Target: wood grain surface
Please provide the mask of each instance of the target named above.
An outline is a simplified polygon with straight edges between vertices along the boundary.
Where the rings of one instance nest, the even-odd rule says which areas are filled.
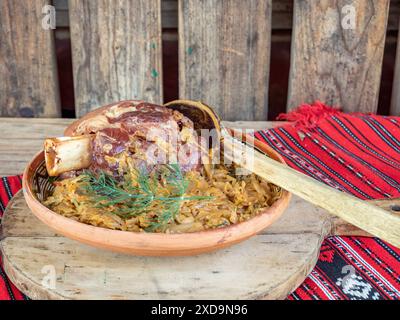
[[[310,1],[294,0],[294,14],[288,101],[288,109],[292,109],[302,103],[311,103],[318,99],[330,105],[339,105],[346,111],[375,112],[377,108],[381,71],[389,4],[389,0],[356,0],[352,1],[338,0]],[[348,16],[348,7],[354,8],[355,28],[346,23]],[[342,21],[346,27],[342,28]]]
[[[0,135],[0,177],[12,175],[22,174],[24,169],[35,154],[43,148],[44,139],[48,137],[53,137],[62,136],[66,126],[71,123],[73,119],[37,119],[15,118],[0,118],[0,125],[1,131],[6,134]]]
[[[0,3],[0,111],[0,116],[21,117],[56,117],[61,115],[60,108],[58,83],[54,44],[53,31],[42,29],[42,19],[46,17],[42,11],[45,5],[51,4],[49,0],[31,0],[25,1],[3,0]]]
[[[117,101],[129,99],[141,99],[151,102],[162,103],[162,60],[160,0],[123,0],[119,1],[105,0],[92,1],[86,0],[69,0],[69,6],[74,80],[76,115],[80,117],[94,108]]]
[[[369,235],[295,196],[287,209],[278,221],[262,232],[246,241],[232,247],[207,254],[185,257],[142,257],[125,255],[94,248],[58,235],[37,219],[30,211],[21,191],[10,201],[3,218],[0,236],[0,249],[3,255],[4,268],[11,281],[22,291],[32,299],[233,299],[283,299],[301,284],[313,268],[317,260],[321,244],[324,238],[330,235]],[[48,287],[48,274],[54,271],[55,280],[54,287]]]
[[[271,0],[253,0],[249,1],[231,0],[214,1],[180,0],[179,5],[179,96],[185,99],[200,100],[212,106],[221,117],[226,120],[267,120],[268,88],[271,30]]]
[[[395,61],[394,74],[392,90],[391,105],[390,111],[390,115],[400,116],[400,32],[398,33],[397,44],[396,59]],[[399,27],[400,25],[400,18],[399,20]]]
[[[288,30],[292,29],[293,5],[293,0],[277,0],[272,2],[272,29],[281,30]],[[162,28],[178,28],[178,0],[161,0],[162,14]],[[56,8],[57,12],[57,27],[69,27],[68,8],[67,6],[68,0],[53,0],[53,4]],[[400,10],[400,0],[391,0],[391,9],[389,13],[388,26],[388,30],[398,30],[398,17]]]
[[[97,249],[57,235],[34,216],[29,210],[21,192],[10,203],[3,218],[0,248],[3,254],[4,268],[13,283],[31,298],[36,299],[283,299],[301,283],[312,269],[317,261],[320,245],[324,237],[330,234],[333,227],[329,216],[319,209],[298,198],[293,199],[289,208],[277,222],[258,235],[238,245],[212,253],[188,257],[138,257],[114,253]],[[44,279],[51,267],[55,272],[55,288],[49,288],[44,285],[48,283]]]

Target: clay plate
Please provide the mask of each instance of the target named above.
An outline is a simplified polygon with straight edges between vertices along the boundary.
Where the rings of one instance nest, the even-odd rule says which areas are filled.
[[[284,190],[281,198],[258,215],[249,220],[223,228],[191,233],[175,234],[153,233],[139,233],[107,229],[85,224],[62,216],[45,207],[39,200],[47,196],[52,189],[44,164],[44,155],[43,151],[36,155],[26,168],[23,177],[23,185],[24,195],[28,206],[35,216],[58,233],[75,240],[100,248],[133,255],[156,256],[173,256],[194,255],[212,251],[232,245],[253,236],[269,226],[280,217],[288,205],[291,194]],[[284,163],[284,161],[273,149],[255,139],[254,143],[255,147],[277,161]]]

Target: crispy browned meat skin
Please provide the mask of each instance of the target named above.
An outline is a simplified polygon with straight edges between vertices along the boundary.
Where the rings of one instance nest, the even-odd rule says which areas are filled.
[[[110,158],[119,159],[119,155],[124,153],[134,160],[135,168],[145,167],[150,170],[158,164],[178,162],[183,172],[200,169],[202,152],[199,147],[200,139],[194,130],[192,121],[176,111],[158,105],[142,102],[135,104],[131,102],[125,102],[113,106],[89,121],[82,124],[76,134],[83,134],[94,133],[95,136],[92,143],[93,161],[90,169],[94,171],[101,170],[106,171],[114,175],[120,175],[122,170],[118,170],[121,163]]]
[[[151,123],[161,123],[169,121],[173,115],[173,110],[168,109],[162,106],[157,105],[143,102],[135,106],[135,111],[128,111],[123,113],[116,117],[107,116],[110,123],[124,123],[124,122],[132,124]],[[133,105],[129,103],[124,103],[119,106],[119,108],[122,112],[123,109],[129,109]],[[134,129],[134,126],[131,127]]]

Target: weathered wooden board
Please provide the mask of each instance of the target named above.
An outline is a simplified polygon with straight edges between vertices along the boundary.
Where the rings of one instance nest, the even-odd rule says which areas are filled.
[[[377,108],[383,54],[389,5],[389,0],[356,0],[352,1],[338,0],[310,1],[295,0],[291,57],[291,64],[288,99],[288,109],[291,109],[302,103],[311,103],[318,99],[328,104],[341,106],[345,111],[374,112]],[[350,22],[354,16],[354,25]]]
[[[69,5],[74,81],[76,114],[78,118],[92,109],[116,101],[128,99],[141,99],[151,102],[162,103],[162,57],[160,0],[123,0],[119,1],[101,0],[96,1],[82,0],[70,0]]]
[[[60,116],[60,109],[58,83],[53,34],[52,30],[43,28],[42,21],[46,22],[46,5],[50,4],[50,0],[24,1],[2,0],[0,4],[0,103],[0,116],[39,117],[55,117]]]
[[[124,255],[93,248],[58,235],[35,217],[28,208],[21,191],[10,201],[3,218],[0,235],[0,248],[3,255],[4,268],[13,283],[29,297],[35,299],[283,299],[303,282],[316,263],[321,243],[327,235],[352,235],[369,236],[364,232],[354,227],[297,197],[293,197],[288,209],[278,221],[258,235],[238,245],[208,254],[188,257],[141,257]],[[387,209],[393,204],[393,200],[381,200],[376,203]]]
[[[400,116],[400,31],[398,34],[397,44],[396,59],[394,70],[394,74],[392,90],[391,105],[390,111],[390,115],[393,115]],[[399,21],[399,27],[400,25],[400,19]]]
[[[260,234],[238,245],[209,254],[189,257],[135,257],[104,251],[90,247],[57,235],[35,217],[29,210],[20,191],[13,199],[6,210],[2,225],[2,240],[0,245],[3,257],[5,271],[13,283],[32,299],[283,299],[303,281],[316,263],[321,242],[335,227],[332,219],[323,211],[296,197],[279,221]],[[55,287],[47,288],[49,273],[55,271]]]
[[[280,0],[278,1],[272,1],[272,30],[284,30],[291,29],[292,27],[293,0]],[[178,0],[161,0],[162,10],[162,28],[178,28]],[[57,27],[68,27],[69,24],[67,0],[53,0],[53,3],[57,11]],[[400,10],[400,0],[391,0],[391,9],[389,13],[388,26],[388,30],[398,30],[398,17]]]
[[[44,138],[51,137],[62,136],[65,127],[75,119],[37,119],[15,118],[0,118],[0,128],[3,133],[0,137],[0,177],[21,174],[33,156],[43,148]]]
[[[253,0],[249,1],[233,0],[223,0],[219,1],[209,0],[202,1],[192,0],[180,0],[179,6],[179,83],[180,97],[187,99],[201,100],[212,106],[223,119],[230,120],[267,120],[268,85],[271,30],[271,0]]]

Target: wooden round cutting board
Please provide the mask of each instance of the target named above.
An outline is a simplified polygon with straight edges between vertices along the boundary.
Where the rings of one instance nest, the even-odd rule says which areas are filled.
[[[232,247],[207,254],[188,257],[144,257],[123,255],[94,248],[55,234],[32,214],[26,205],[22,192],[18,192],[8,205],[2,223],[0,247],[3,255],[4,268],[11,281],[23,292],[32,299],[283,299],[303,282],[316,263],[321,243],[326,236],[337,234],[348,235],[365,235],[365,233],[297,197],[293,197],[288,209],[278,221],[262,233],[246,241]]]

